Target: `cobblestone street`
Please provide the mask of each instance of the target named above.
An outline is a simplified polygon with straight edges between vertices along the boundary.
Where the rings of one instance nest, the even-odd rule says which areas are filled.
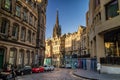
[[[51,72],[38,73],[34,73],[31,75],[18,76],[16,79],[17,80],[88,80],[86,79],[82,79],[84,78],[77,77],[72,74],[72,70],[70,69],[60,69],[58,70],[58,69]]]

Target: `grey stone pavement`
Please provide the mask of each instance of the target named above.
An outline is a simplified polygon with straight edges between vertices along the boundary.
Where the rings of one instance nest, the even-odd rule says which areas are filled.
[[[99,73],[95,71],[85,70],[81,69],[77,69],[73,71],[73,74],[76,76],[88,79],[93,80],[120,80],[120,74],[109,74],[103,73],[99,74]]]

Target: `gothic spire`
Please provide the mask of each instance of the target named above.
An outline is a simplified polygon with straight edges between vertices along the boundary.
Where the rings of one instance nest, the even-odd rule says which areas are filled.
[[[59,20],[58,15],[59,17],[58,12],[58,11],[57,9],[56,21],[55,25],[53,29],[53,37],[60,37],[61,35],[61,28],[59,24]]]
[[[58,13],[58,9],[57,11],[56,20],[56,25],[59,25],[59,20],[58,15],[59,17]]]

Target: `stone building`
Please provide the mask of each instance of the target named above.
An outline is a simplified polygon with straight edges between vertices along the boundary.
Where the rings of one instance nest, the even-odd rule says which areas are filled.
[[[89,11],[87,13],[87,25],[89,32],[89,45],[91,57],[96,57],[98,62],[101,62],[102,66],[102,68],[101,72],[112,73],[120,73],[120,68],[115,66],[120,64],[120,0],[90,0],[89,5]],[[105,63],[108,66],[104,66]],[[114,72],[113,70],[114,68]]]
[[[17,66],[32,65],[39,64],[39,56],[43,50],[44,53],[44,49],[42,49],[40,48],[42,47],[37,45],[44,45],[45,27],[45,20],[46,22],[45,15],[47,3],[47,0],[0,0],[0,68],[2,68],[3,67],[5,63],[9,63]],[[41,30],[41,26],[43,28],[42,32],[41,34],[40,31],[37,30]],[[37,12],[40,10],[42,12]],[[38,40],[38,35],[40,36]],[[38,44],[38,42],[39,42],[41,43]],[[43,19],[40,19],[41,18]],[[37,39],[37,42],[36,41]]]
[[[59,24],[58,12],[57,10],[56,20],[55,27],[54,25],[53,32],[53,37],[46,40],[46,49],[45,54],[46,52],[45,56],[46,54],[45,62],[43,63],[47,64],[51,64],[56,66],[59,67],[66,64],[66,63],[70,63],[72,65],[71,59],[73,58],[77,58],[79,55],[79,58],[81,54],[80,49],[81,49],[80,46],[81,48],[80,44],[81,36],[83,35],[81,35],[85,27],[84,26],[80,26],[79,25],[78,30],[77,32],[65,34],[61,35],[61,26]]]

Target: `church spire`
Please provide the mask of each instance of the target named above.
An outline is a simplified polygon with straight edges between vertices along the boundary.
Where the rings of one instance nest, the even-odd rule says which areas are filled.
[[[58,12],[58,11],[57,9],[56,21],[55,25],[53,29],[53,37],[60,37],[61,35],[61,28],[59,24],[59,20],[58,15],[59,17]]]
[[[56,25],[59,25],[59,20],[58,15],[59,17],[58,13],[58,9],[57,11],[56,20]]]

